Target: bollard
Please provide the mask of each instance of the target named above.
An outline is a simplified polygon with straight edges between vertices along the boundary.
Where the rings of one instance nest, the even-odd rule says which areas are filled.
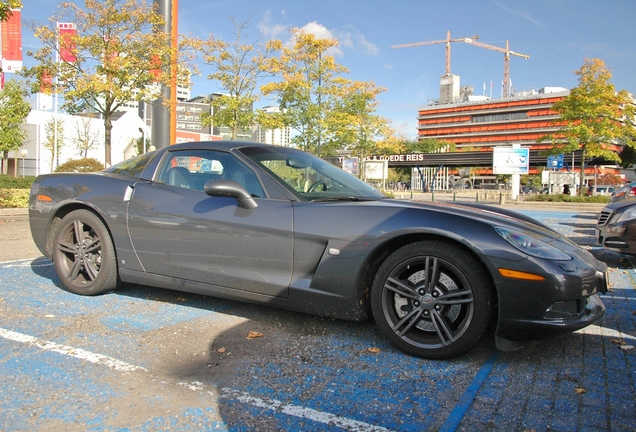
[[[476,202],[479,202],[479,192],[477,192],[476,195]]]
[[[434,199],[435,195],[434,190],[431,194],[431,201],[434,202]]]
[[[499,199],[499,203],[500,205],[504,205],[505,203],[505,195],[502,193],[500,193]]]
[[[453,202],[457,201],[456,200],[456,194],[458,193],[454,192],[453,195]]]

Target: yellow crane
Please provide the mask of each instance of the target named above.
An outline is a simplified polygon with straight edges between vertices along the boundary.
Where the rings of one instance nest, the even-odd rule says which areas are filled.
[[[504,54],[504,68],[503,97],[509,97],[509,83],[510,79],[509,64],[510,54],[517,56],[527,59],[531,56],[519,53],[510,50],[508,40],[506,40],[506,47],[504,48],[499,47],[487,44],[473,40],[464,42],[477,46],[505,53]]]
[[[415,47],[435,44],[446,43],[446,58],[445,73],[446,75],[450,74],[450,55],[451,51],[450,42],[459,42],[474,43],[480,36],[473,36],[469,38],[459,38],[451,39],[450,32],[451,31],[447,31],[447,35],[446,39],[439,40],[418,42],[403,44],[396,45],[392,45],[391,48],[400,48]]]

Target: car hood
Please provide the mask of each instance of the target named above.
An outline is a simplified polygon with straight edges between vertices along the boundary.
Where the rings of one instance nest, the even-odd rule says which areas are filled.
[[[426,202],[406,201],[386,199],[379,202],[383,205],[405,208],[421,209],[422,210],[456,215],[476,220],[489,225],[496,226],[504,226],[533,232],[547,239],[565,238],[552,229],[538,221],[530,217],[511,210],[483,204],[473,203],[464,203],[460,204],[456,203]]]
[[[395,206],[401,208],[420,209],[424,211],[457,216],[487,225],[492,226],[506,227],[517,231],[524,232],[567,253],[573,257],[578,257],[595,268],[599,265],[597,261],[588,251],[581,248],[571,240],[555,231],[551,228],[530,217],[508,209],[476,203],[468,204],[444,203],[404,201],[386,199],[381,201],[382,205]],[[490,254],[498,254],[503,252],[490,250]]]
[[[608,211],[613,212],[622,211],[624,208],[636,205],[636,198],[632,198],[623,200],[613,202],[604,207],[603,211]]]

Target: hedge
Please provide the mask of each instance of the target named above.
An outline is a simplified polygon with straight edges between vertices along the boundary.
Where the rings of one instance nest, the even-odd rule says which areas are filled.
[[[28,208],[29,189],[0,189],[0,208]]]

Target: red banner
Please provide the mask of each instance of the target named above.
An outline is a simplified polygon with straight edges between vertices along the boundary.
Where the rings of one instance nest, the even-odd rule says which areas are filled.
[[[22,55],[21,32],[21,13],[19,9],[11,9],[12,14],[4,21],[1,24],[2,56],[2,70],[6,73],[14,73],[22,68]]]
[[[47,71],[42,72],[41,81],[40,93],[43,93],[49,95],[52,93],[52,86],[53,82],[51,74]]]
[[[156,55],[152,55],[150,60],[151,66],[152,67],[150,71],[154,78],[154,82],[158,82],[160,81],[162,72],[161,67],[161,59]]]
[[[77,60],[75,53],[76,51],[76,44],[74,39],[77,33],[75,23],[58,23],[57,27],[59,34],[59,43],[60,57],[62,61],[72,63]]]

